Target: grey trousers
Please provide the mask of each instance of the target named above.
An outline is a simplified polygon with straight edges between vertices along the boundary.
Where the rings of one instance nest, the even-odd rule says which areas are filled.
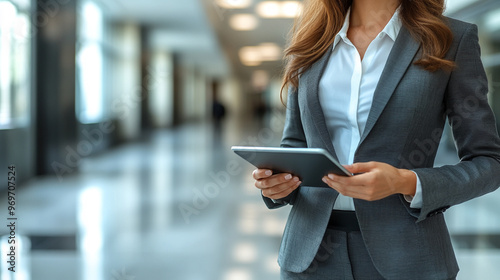
[[[375,268],[363,242],[360,231],[349,232],[327,229],[317,254],[310,266],[307,270],[302,273],[294,273],[281,269],[281,280],[300,280],[304,279],[325,280],[375,280],[384,279]]]

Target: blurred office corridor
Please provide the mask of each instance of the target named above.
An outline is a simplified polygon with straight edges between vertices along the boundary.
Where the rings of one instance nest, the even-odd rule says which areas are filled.
[[[282,57],[287,34],[300,10],[302,1],[222,0],[0,0],[0,222],[0,280],[130,280],[134,279],[227,280],[279,280],[278,249],[290,207],[270,211],[266,208],[251,176],[252,167],[231,152],[231,145],[279,146],[285,111],[279,97]],[[458,280],[499,279],[500,272],[500,191],[452,208],[445,213],[461,269]],[[483,61],[490,83],[489,101],[498,120],[500,116],[500,0],[448,0],[447,15],[478,24]],[[435,165],[453,164],[458,161],[450,132],[446,130]],[[10,237],[13,231],[16,237],[16,273],[9,272]],[[8,226],[14,220],[15,230]]]
[[[217,135],[210,123],[184,126],[173,131],[157,131],[144,141],[123,146],[111,152],[82,161],[80,174],[66,177],[60,180],[54,177],[40,178],[28,183],[18,194],[19,235],[31,240],[31,253],[19,261],[19,268],[31,269],[31,279],[90,279],[277,279],[279,274],[276,259],[287,210],[267,211],[257,191],[253,189],[250,174],[251,168],[231,153],[228,143],[242,143],[262,131],[256,123],[233,123],[228,125],[222,135]],[[271,146],[278,143],[279,135],[266,130],[263,141]],[[235,166],[228,169],[227,162],[234,162]],[[119,274],[126,274],[133,278],[120,278]]]
[[[277,113],[261,122],[250,122],[242,120],[228,120],[219,135],[211,123],[186,125],[173,130],[155,132],[143,141],[122,146],[112,151],[82,160],[80,173],[59,179],[54,176],[38,178],[27,183],[18,192],[19,236],[31,243],[31,251],[19,259],[19,271],[31,275],[31,280],[59,280],[76,279],[87,280],[156,279],[215,280],[278,279],[277,253],[289,207],[271,211],[265,207],[250,175],[252,168],[230,152],[230,145],[252,142],[264,145],[278,145],[280,132],[273,132],[270,125],[282,122]],[[458,279],[496,279],[500,272],[500,222],[498,218],[500,193],[496,193],[451,209],[446,214],[462,271]],[[441,157],[451,161],[455,160],[451,151],[441,150]],[[0,209],[8,208],[4,198],[0,203]]]

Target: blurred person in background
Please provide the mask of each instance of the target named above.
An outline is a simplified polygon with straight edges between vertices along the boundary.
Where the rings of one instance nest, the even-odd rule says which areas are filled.
[[[214,127],[216,131],[216,132],[220,132],[222,124],[222,122],[226,114],[226,109],[223,103],[219,100],[218,95],[219,83],[217,82],[213,82],[212,87],[213,92],[212,105],[212,115],[214,122]]]
[[[283,86],[288,87],[287,116],[281,146],[287,147],[325,148],[355,176],[347,177],[328,175],[322,180],[332,188],[302,187],[300,179],[292,174],[274,174],[269,170],[258,169],[253,172],[256,187],[261,190],[266,205],[270,208],[292,205],[282,241],[278,260],[282,279],[455,279],[459,270],[443,214],[450,207],[496,190],[500,184],[500,143],[493,114],[487,102],[488,84],[481,60],[477,26],[442,16],[445,0],[307,0],[293,30],[291,42],[286,51],[287,62]],[[447,116],[451,125],[461,162],[453,166],[432,168]]]

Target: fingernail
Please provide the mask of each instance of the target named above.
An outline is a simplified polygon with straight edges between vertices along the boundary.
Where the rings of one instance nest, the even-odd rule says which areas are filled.
[[[293,181],[298,182],[299,180],[299,178],[298,177],[295,177],[294,176]]]
[[[265,175],[270,176],[272,175],[272,171],[271,170],[267,170],[266,172],[265,170]]]
[[[332,180],[335,178],[333,174],[329,174],[328,177]]]
[[[322,180],[323,182],[327,183],[327,181],[326,177],[323,177]]]
[[[286,180],[290,180],[292,177],[292,175],[291,174],[287,174],[285,177]]]

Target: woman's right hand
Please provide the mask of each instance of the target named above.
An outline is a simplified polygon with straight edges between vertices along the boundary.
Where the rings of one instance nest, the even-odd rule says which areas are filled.
[[[272,171],[267,169],[257,169],[253,171],[253,177],[256,181],[255,182],[255,186],[262,191],[262,195],[271,199],[281,199],[287,196],[300,186],[301,182],[299,178],[290,174],[286,173],[282,173],[273,175]]]

